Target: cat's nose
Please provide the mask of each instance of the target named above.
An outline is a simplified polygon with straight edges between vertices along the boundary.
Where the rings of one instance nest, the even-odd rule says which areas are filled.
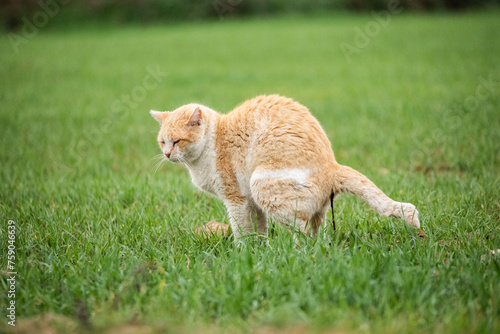
[[[167,158],[170,158],[171,152],[166,152],[165,155]]]

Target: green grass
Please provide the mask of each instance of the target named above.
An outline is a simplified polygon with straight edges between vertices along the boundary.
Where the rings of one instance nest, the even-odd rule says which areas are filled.
[[[198,332],[202,329],[250,332],[261,327],[316,331],[330,330],[373,333],[498,333],[500,329],[500,258],[490,252],[500,248],[500,45],[498,12],[396,17],[348,64],[338,45],[342,42],[353,44],[356,26],[362,29],[372,18],[368,16],[347,17],[285,18],[169,26],[43,31],[14,53],[6,37],[0,40],[0,163],[0,242],[2,291],[7,290],[7,221],[16,221],[16,300],[18,325],[30,326],[29,321],[42,314],[60,314],[80,330],[105,331],[127,325],[159,332]],[[228,222],[223,203],[195,189],[185,169],[169,163],[156,172],[151,158],[160,153],[156,143],[157,124],[148,114],[149,109],[170,110],[194,100],[225,113],[246,99],[262,93],[287,95],[308,106],[327,132],[339,162],[362,171],[393,199],[414,203],[420,211],[425,238],[396,219],[378,217],[363,201],[346,195],[335,202],[337,233],[328,224],[325,237],[315,239],[299,236],[301,247],[296,247],[291,234],[274,225],[268,244],[250,238],[245,247],[234,248],[231,240],[196,236],[191,230],[209,220]],[[167,73],[159,85],[128,105],[119,102],[123,95],[139,94],[149,66]],[[10,299],[2,292],[0,296],[1,330],[8,330],[4,313]],[[492,80],[494,85],[485,90],[481,80]]]

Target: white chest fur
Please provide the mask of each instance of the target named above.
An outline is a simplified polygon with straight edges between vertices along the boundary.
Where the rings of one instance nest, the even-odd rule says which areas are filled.
[[[210,164],[205,165],[201,164],[196,166],[192,166],[188,167],[191,177],[192,181],[195,186],[201,190],[212,194],[220,198],[223,198],[222,181],[215,167],[215,162],[213,168]]]
[[[216,154],[213,137],[213,129],[212,127],[207,135],[211,137],[207,142],[207,146],[199,159],[195,162],[191,163],[187,166],[190,173],[193,184],[201,190],[212,194],[224,200],[224,190],[222,180],[216,166]]]

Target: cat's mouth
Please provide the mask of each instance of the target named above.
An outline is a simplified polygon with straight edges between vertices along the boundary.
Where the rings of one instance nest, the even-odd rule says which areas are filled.
[[[181,161],[177,158],[179,157],[173,156],[168,157],[170,158],[165,158],[169,161],[175,163],[179,162]]]

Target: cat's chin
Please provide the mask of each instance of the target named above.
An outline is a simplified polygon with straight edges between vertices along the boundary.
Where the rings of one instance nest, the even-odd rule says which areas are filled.
[[[178,163],[181,161],[176,157],[172,157],[174,156],[170,157],[169,159],[166,159],[170,162],[174,163]]]

